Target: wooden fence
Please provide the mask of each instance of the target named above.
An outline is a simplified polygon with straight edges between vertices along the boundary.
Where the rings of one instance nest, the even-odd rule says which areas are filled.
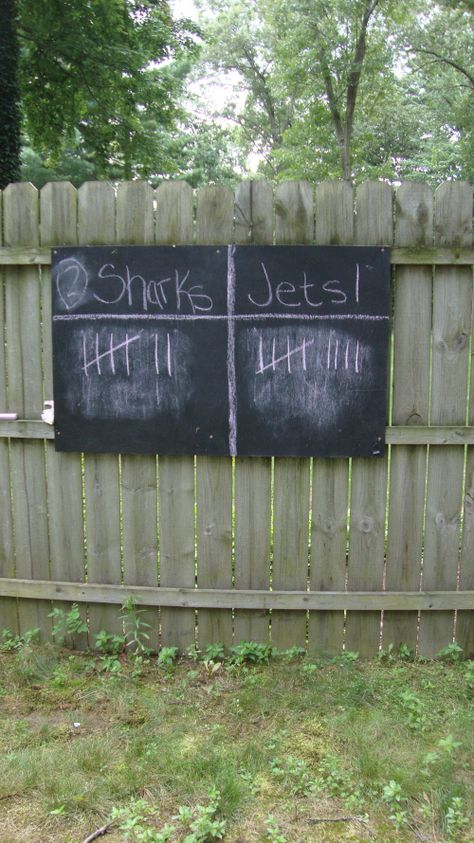
[[[90,644],[98,631],[121,632],[120,604],[131,595],[146,608],[153,646],[176,645],[183,649],[196,642],[271,641],[276,647],[306,646],[310,652],[339,653],[343,647],[369,657],[383,645],[404,643],[430,657],[455,638],[470,655],[474,653],[474,371],[471,364],[473,312],[472,188],[462,183],[445,183],[434,193],[424,183],[405,183],[394,193],[387,183],[363,183],[355,194],[347,183],[288,182],[275,189],[259,181],[242,183],[235,192],[220,186],[203,187],[195,194],[186,183],[164,183],[155,191],[145,182],[84,184],[77,192],[69,183],[49,183],[39,192],[29,184],[11,185],[3,193],[0,299],[0,412],[17,412],[19,421],[0,420],[0,626],[21,631],[39,627],[44,640],[51,635],[51,608],[77,601],[88,620]],[[124,243],[191,244],[250,243],[391,245],[393,270],[393,324],[386,459],[239,458],[123,456],[55,453],[52,428],[39,420],[44,399],[52,398],[50,272],[50,247],[59,245]]]

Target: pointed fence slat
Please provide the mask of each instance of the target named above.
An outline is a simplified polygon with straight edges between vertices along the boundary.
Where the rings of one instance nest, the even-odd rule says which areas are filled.
[[[15,577],[15,561],[13,527],[13,516],[11,503],[9,444],[7,438],[2,438],[0,442],[0,522],[1,526],[0,535],[0,577]],[[0,343],[0,406],[2,411],[6,412],[8,407],[6,373],[5,346],[3,331],[5,323],[5,290],[4,273],[0,271],[0,324],[2,332]],[[15,635],[18,631],[17,598],[0,598],[0,627],[11,630]],[[2,243],[2,195],[0,191],[0,243]]]
[[[119,457],[114,454],[86,454],[84,460],[84,480],[86,511],[87,571],[89,582],[120,584],[122,579],[121,539],[120,532],[120,500]],[[85,245],[97,245],[116,242],[115,209],[115,192],[112,185],[104,182],[91,182],[83,184],[78,192],[78,243]],[[119,608],[112,606],[94,606],[89,606],[89,622],[90,642],[94,645],[95,635],[102,630],[112,634],[123,634],[123,626]]]
[[[174,586],[193,588],[195,583],[194,487],[194,456],[160,456],[159,461],[160,587]],[[164,182],[156,192],[157,213],[156,244],[177,245],[193,244],[193,191],[185,182]],[[163,646],[177,646],[182,652],[195,643],[195,610],[163,607],[160,612],[161,620],[161,641]]]
[[[273,552],[272,585],[273,589],[306,589],[308,581],[309,494],[310,490],[310,460],[306,458],[276,458],[274,462],[273,523]],[[276,217],[276,243],[281,244],[309,244],[313,242],[314,230],[313,189],[306,181],[279,184],[275,197]],[[306,615],[302,613],[287,613],[277,610],[272,613],[271,626],[272,645],[283,650],[293,646],[306,647]]]
[[[212,457],[198,456],[197,461],[197,548],[198,563],[197,578],[199,587],[227,588],[232,586],[232,461],[230,457]],[[202,245],[229,244],[233,239],[234,196],[230,190],[216,185],[199,189],[197,197],[197,242]],[[208,644],[218,642],[228,647],[233,644],[233,623],[232,614],[229,610],[219,609],[214,610],[202,609],[198,615],[199,645],[203,650]]]
[[[459,424],[466,420],[469,353],[469,338],[471,327],[472,287],[472,270],[465,268],[438,267],[435,271],[433,293],[433,329],[431,423],[436,424]],[[464,454],[453,447],[440,448],[432,446],[429,455],[426,518],[426,534],[422,581],[422,587],[428,589],[436,582],[436,587],[456,589],[458,575],[464,458]],[[453,182],[440,186],[435,195],[435,242],[440,245],[470,246],[472,235],[472,189],[466,184]],[[422,613],[420,620],[420,651],[423,655],[432,656],[452,642],[454,633],[454,613],[446,612],[434,619]]]
[[[344,590],[346,580],[347,524],[349,460],[344,458],[315,458],[313,463],[311,532],[311,561],[310,588],[317,590]],[[350,245],[353,241],[354,218],[353,205],[353,192],[351,186],[344,182],[324,182],[316,187],[316,244],[321,245]],[[343,651],[345,613],[341,612],[310,613],[309,622],[308,647],[310,651],[334,655]]]
[[[123,583],[150,586],[158,585],[157,512],[157,462],[155,456],[125,454],[121,459],[122,538],[123,542]],[[122,182],[117,189],[117,214],[116,229],[118,242],[133,245],[154,243],[154,230],[153,189],[146,181]],[[145,636],[140,643],[156,650],[159,644],[159,613],[154,609],[141,613],[140,618]]]
[[[429,416],[429,392],[431,329],[432,271],[430,267],[408,267],[397,267],[395,275],[394,308],[394,373],[392,423],[396,425],[427,425]],[[422,557],[427,451],[426,446],[400,445],[391,449],[386,590],[417,590],[420,586]],[[400,246],[430,246],[432,242],[433,210],[432,190],[426,185],[408,182],[401,185],[396,194],[395,241]],[[404,644],[415,651],[417,644],[418,614],[413,612],[401,613],[384,612],[383,646]],[[414,314],[416,314],[416,330],[412,329]]]
[[[268,589],[270,580],[270,539],[272,458],[253,458],[237,457],[235,463],[235,583],[236,589]],[[235,200],[235,243],[240,244],[271,244],[273,240],[273,193],[271,184],[263,181],[256,182],[245,181],[237,188]],[[266,610],[256,611],[236,610],[234,620],[234,641],[252,641],[267,643],[269,639],[269,614]]]
[[[43,403],[41,352],[40,277],[38,267],[8,269],[6,275],[5,322],[7,376],[9,409],[26,418],[39,418]],[[45,458],[44,445],[41,441],[10,441],[10,469],[13,509],[16,562],[16,576],[34,579],[50,579]],[[3,195],[4,223],[4,240],[6,245],[38,246],[39,236],[39,210],[38,191],[30,184],[13,184],[6,188]],[[20,600],[18,604],[21,633],[39,627],[43,641],[49,639],[51,634],[51,621],[48,617],[52,605],[45,602],[32,602]]]
[[[349,590],[382,590],[384,569],[387,462],[386,457],[378,459],[354,458],[352,462],[350,506],[350,531],[348,577]],[[360,186],[357,193],[357,208],[355,238],[357,245],[390,245],[392,241],[392,190],[386,183],[370,182]],[[357,651],[363,657],[373,656],[380,647],[381,612],[368,613],[364,618],[357,614],[348,612],[346,622],[346,635],[345,646],[348,651]]]
[[[49,538],[51,562],[51,575],[53,579],[65,578],[69,581],[83,582],[85,578],[84,531],[82,512],[82,471],[80,454],[56,452],[52,440],[45,443],[46,453]],[[69,182],[48,183],[40,192],[41,247],[76,245],[77,241],[77,191]],[[42,339],[43,351],[44,395],[47,400],[53,400],[51,309],[51,273],[49,267],[43,267],[41,274],[42,314],[43,330]],[[87,647],[87,635],[83,634],[65,638],[65,643],[81,649]],[[67,603],[55,603],[54,607],[66,613],[71,609]],[[82,619],[86,622],[86,608],[80,607]]]

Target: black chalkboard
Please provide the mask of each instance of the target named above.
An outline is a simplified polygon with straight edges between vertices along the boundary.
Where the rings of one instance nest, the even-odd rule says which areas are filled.
[[[66,451],[225,455],[379,455],[383,453],[386,407],[386,382],[389,323],[389,249],[374,247],[249,246],[120,246],[57,248],[52,255],[53,353],[56,449]]]

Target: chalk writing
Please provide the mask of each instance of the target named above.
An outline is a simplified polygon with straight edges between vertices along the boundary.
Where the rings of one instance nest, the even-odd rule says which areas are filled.
[[[264,262],[261,263],[263,287],[263,298],[259,300],[255,299],[251,292],[248,293],[248,300],[258,308],[270,308],[275,301],[284,307],[295,308],[307,305],[312,308],[321,308],[325,302],[334,305],[342,306],[348,301],[348,295],[341,287],[341,282],[337,279],[331,279],[317,284],[313,281],[309,281],[305,270],[302,274],[302,284],[297,284],[286,280],[276,283],[272,282],[269,272]],[[359,268],[357,264],[355,276],[355,301],[359,302]],[[319,294],[314,299],[315,293],[319,288]],[[302,290],[303,296],[297,291]]]
[[[385,381],[387,364],[389,255],[385,249],[372,247],[88,247],[53,251],[53,324],[56,444],[62,450],[112,450],[136,453],[295,455],[367,455],[381,453],[385,423]]]
[[[88,284],[88,276],[86,270],[79,261],[71,257],[63,260],[59,262],[56,273],[56,287],[60,300],[68,311],[81,302],[86,292]]]

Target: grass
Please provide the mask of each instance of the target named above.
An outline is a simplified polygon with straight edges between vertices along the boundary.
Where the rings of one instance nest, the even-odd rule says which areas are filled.
[[[275,841],[279,843],[302,841],[473,841],[474,663],[461,661],[454,649],[437,662],[411,661],[388,652],[376,661],[361,663],[353,653],[327,661],[305,658],[295,652],[271,657],[268,649],[249,644],[235,649],[232,659],[223,659],[222,649],[178,661],[174,652],[160,661],[154,656],[119,654],[103,657],[25,642],[0,654],[0,841],[81,843],[94,829],[112,823],[103,839],[110,843],[129,840],[156,843],[168,841]]]

